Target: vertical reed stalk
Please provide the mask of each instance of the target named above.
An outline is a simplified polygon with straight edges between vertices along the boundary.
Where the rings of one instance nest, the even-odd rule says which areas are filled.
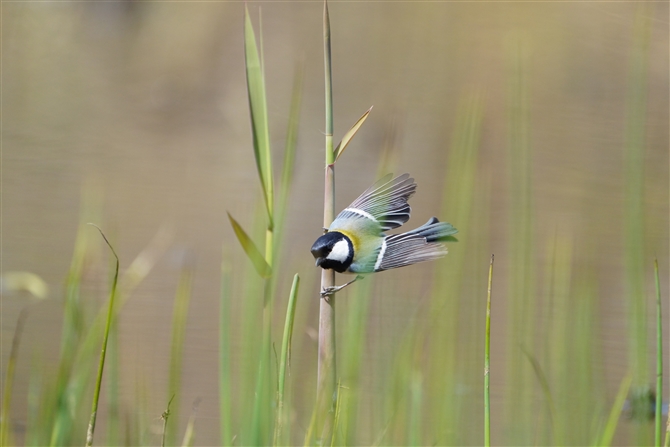
[[[332,416],[329,403],[332,402],[336,383],[335,332],[335,302],[333,294],[329,299],[323,298],[320,301],[318,346],[317,401],[320,411],[323,405],[327,405],[327,412],[323,427],[323,439],[328,439],[328,432],[332,424]],[[335,182],[333,140],[333,119],[330,29],[329,16],[327,2],[324,1],[324,57],[325,79],[325,159],[326,163],[324,201],[324,214],[323,227],[328,228],[333,220],[335,211]],[[321,289],[335,286],[335,272],[331,270],[322,270]]]
[[[644,4],[640,4],[637,8],[633,29],[633,39],[630,51],[628,86],[626,94],[625,146],[623,150],[625,207],[624,231],[627,236],[624,240],[625,292],[627,294],[630,362],[633,371],[632,402],[634,415],[649,413],[647,397],[651,391],[648,381],[649,377],[647,303],[643,284],[645,259],[644,248],[645,223],[644,218],[644,164],[647,98],[648,59],[650,40],[651,23],[648,18],[649,8]],[[652,445],[652,440],[647,426],[637,423],[634,430],[634,445]]]
[[[2,404],[2,417],[0,420],[0,445],[6,446],[11,445],[9,432],[11,428],[10,415],[11,398],[13,389],[13,381],[18,354],[18,349],[26,319],[28,315],[28,306],[24,306],[21,310],[18,317],[16,326],[13,337],[5,379]]]
[[[507,307],[510,333],[507,339],[507,375],[506,379],[507,405],[506,415],[508,419],[505,425],[507,436],[506,442],[512,444],[532,444],[530,427],[533,411],[533,388],[526,385],[532,382],[531,370],[526,366],[520,346],[524,346],[532,352],[536,341],[534,335],[535,292],[534,229],[532,154],[530,128],[529,52],[527,38],[523,36],[513,36],[509,42],[508,51],[508,158],[510,186],[510,201],[509,226],[510,248],[509,252],[510,270],[508,283],[510,302]]]
[[[162,414],[161,416],[161,420],[163,421],[162,433],[161,438],[161,447],[165,446],[167,430],[167,425],[168,419],[170,415],[170,406],[175,396],[174,394],[173,394],[168,403],[166,409]]]
[[[489,391],[490,381],[490,330],[491,308],[492,277],[494,260],[494,256],[492,253],[489,267],[488,286],[486,312],[485,352],[485,365],[484,388],[484,435],[485,439],[484,444],[486,447],[490,447],[490,395]]]
[[[264,279],[263,306],[263,330],[261,356],[259,362],[254,401],[249,445],[266,445],[269,440],[265,437],[269,424],[269,396],[270,382],[269,367],[271,359],[271,336],[273,292],[272,268],[274,256],[274,230],[275,226],[274,203],[274,191],[266,95],[265,90],[263,57],[262,50],[262,30],[260,36],[261,44],[257,46],[255,36],[247,8],[245,6],[245,61],[247,77],[247,85],[251,117],[254,153],[268,218],[266,230],[264,258],[250,239],[244,241],[240,240],[248,255],[253,261],[259,273]]]
[[[87,431],[86,442],[87,447],[92,446],[97,414],[101,386],[104,367],[108,340],[112,320],[114,304],[117,288],[119,268],[119,260],[113,248],[100,228],[96,226],[115,258],[115,269],[112,286],[110,294],[107,318],[102,347],[101,351],[94,395],[91,414]]]
[[[670,410],[668,413],[666,429],[664,444],[664,447],[670,447]],[[660,295],[660,286],[658,274],[658,269],[656,269],[656,284],[657,296]],[[662,402],[663,398],[662,395],[657,395],[657,399]]]
[[[219,324],[219,392],[220,414],[220,430],[221,436],[220,443],[222,446],[229,445],[232,439],[231,430],[231,424],[232,420],[231,413],[232,408],[231,387],[231,334],[230,328],[232,320],[231,315],[231,281],[231,277],[229,269],[226,264],[222,264],[222,271]]]
[[[191,297],[191,291],[193,279],[193,272],[190,266],[186,266],[182,271],[175,296],[172,320],[172,333],[170,353],[169,373],[168,382],[168,395],[173,395],[173,405],[172,415],[178,422],[181,403],[181,395],[180,390],[181,386],[183,354],[189,305]],[[178,424],[171,424],[167,429],[167,442],[171,445],[175,445],[177,441]]]
[[[300,280],[299,275],[295,274],[290,292],[284,328],[280,361],[278,386],[277,391],[277,407],[273,446],[282,445],[284,394],[286,378],[286,374],[290,361],[291,342],[295,312],[296,297],[298,293]]]
[[[657,372],[656,391],[655,414],[655,446],[660,447],[662,443],[662,414],[663,388],[663,342],[662,319],[662,312],[660,288],[658,262],[655,258],[654,265],[656,296],[657,326]]]
[[[632,373],[629,372],[621,383],[618,392],[603,430],[595,445],[602,446],[610,446],[612,442],[618,423],[621,418],[621,413],[630,390],[632,381]]]

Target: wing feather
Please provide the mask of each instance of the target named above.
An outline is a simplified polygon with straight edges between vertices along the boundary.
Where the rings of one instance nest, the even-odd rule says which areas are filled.
[[[359,196],[347,209],[352,209],[359,210],[372,216],[378,221],[381,226],[383,232],[400,226],[409,220],[411,209],[407,202],[410,197],[416,192],[416,184],[409,174],[404,174],[392,179],[392,174],[388,174],[374,184]]]

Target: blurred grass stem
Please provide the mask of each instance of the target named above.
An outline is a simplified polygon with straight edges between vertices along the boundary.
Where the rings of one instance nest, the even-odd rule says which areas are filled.
[[[286,377],[286,372],[290,364],[291,344],[296,303],[300,281],[299,275],[295,273],[290,293],[285,321],[279,369],[279,376],[277,394],[277,408],[274,435],[274,446],[282,445],[283,414],[284,404],[284,396]]]
[[[663,390],[663,343],[662,312],[658,260],[654,260],[654,271],[656,295],[657,329],[657,375],[656,388],[655,411],[655,446],[660,447],[662,443],[662,412]]]
[[[170,415],[170,406],[172,402],[175,397],[174,393],[168,402],[166,409],[161,415],[161,419],[163,422],[161,441],[161,447],[165,447],[167,429],[167,425],[168,419]]]
[[[18,354],[18,349],[25,322],[28,315],[29,306],[24,306],[21,310],[17,319],[17,324],[14,333],[12,341],[11,349],[8,361],[3,393],[2,408],[2,416],[0,419],[0,445],[6,446],[10,445],[10,441],[9,434],[11,425],[10,412],[11,399],[13,388],[13,382]]]
[[[231,314],[231,276],[228,266],[222,262],[222,274],[221,285],[219,331],[219,392],[221,445],[228,445],[231,440],[231,427],[232,423],[231,412],[233,408],[231,393],[231,334],[230,326],[232,321]]]
[[[181,396],[180,390],[181,386],[182,369],[184,345],[189,306],[191,297],[191,292],[193,277],[193,273],[190,266],[185,266],[182,271],[175,296],[172,320],[172,332],[170,354],[168,386],[168,395],[172,395],[174,400],[174,416],[179,419]],[[178,424],[174,424],[168,427],[167,434],[167,440],[170,445],[176,444],[177,436]]]
[[[92,445],[97,415],[99,399],[105,361],[108,339],[112,320],[115,296],[116,296],[119,270],[119,259],[114,249],[107,239],[105,235],[100,228],[93,224],[90,224],[96,227],[102,236],[115,258],[115,270],[110,295],[107,317],[99,363],[91,414],[88,427],[86,439],[86,446],[89,447]]]
[[[485,350],[485,365],[484,388],[484,436],[485,440],[483,444],[487,447],[491,446],[490,438],[490,374],[490,333],[491,311],[492,278],[494,261],[494,256],[492,253],[490,262],[488,280],[487,302],[486,309]]]

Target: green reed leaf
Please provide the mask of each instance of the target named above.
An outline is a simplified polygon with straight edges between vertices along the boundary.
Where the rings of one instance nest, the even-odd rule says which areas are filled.
[[[372,107],[366,111],[356,122],[344,136],[341,141],[334,150],[334,159],[336,162],[346,148],[347,146],[363,124],[366,120],[372,109]]]
[[[247,8],[245,6],[245,21],[244,32],[245,60],[248,95],[252,128],[253,145],[255,158],[267,211],[270,222],[270,228],[272,228],[273,216],[273,185],[272,164],[269,137],[269,129],[267,111],[267,105],[263,69],[253,28]]]
[[[234,231],[242,247],[259,275],[263,278],[270,278],[272,270],[255,244],[235,219],[228,212],[228,216]]]

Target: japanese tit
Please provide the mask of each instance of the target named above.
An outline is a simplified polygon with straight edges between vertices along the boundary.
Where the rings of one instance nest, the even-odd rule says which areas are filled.
[[[340,212],[324,234],[316,240],[311,249],[317,266],[343,273],[366,274],[414,264],[439,258],[447,254],[447,248],[442,242],[457,240],[452,236],[458,232],[450,223],[440,222],[434,216],[425,224],[406,233],[387,235],[385,231],[399,227],[409,220],[411,208],[406,201],[415,193],[417,185],[408,173],[392,179],[392,174],[388,174],[368,189],[348,207]]]

